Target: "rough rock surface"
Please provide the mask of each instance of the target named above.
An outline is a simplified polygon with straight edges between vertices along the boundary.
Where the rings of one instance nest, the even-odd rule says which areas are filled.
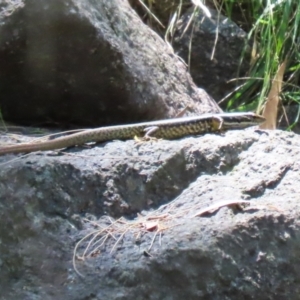
[[[229,18],[222,15],[214,9],[209,9],[213,17],[209,18],[200,10],[196,15],[192,16],[194,8],[190,8],[182,17],[178,22],[173,45],[175,50],[186,62],[190,64],[190,72],[195,82],[199,87],[203,88],[218,101],[234,90],[235,86],[241,83],[237,81],[229,81],[243,75],[248,71],[247,52],[245,53],[246,58],[240,63],[242,54],[245,47],[246,39],[247,34],[233,22]]]
[[[228,132],[223,135],[207,135],[200,137],[190,137],[175,141],[162,141],[137,144],[133,141],[116,141],[91,147],[83,147],[70,149],[61,153],[50,152],[30,154],[21,158],[11,155],[0,157],[0,299],[209,299],[299,299],[300,289],[300,255],[299,210],[300,186],[297,182],[300,175],[300,139],[298,135],[278,131],[270,132],[257,132],[246,130]],[[150,224],[131,230],[126,220],[105,240],[103,246],[83,261],[76,259],[76,266],[82,277],[75,272],[72,263],[73,251],[77,242],[87,234],[109,224],[115,218],[123,215],[133,218],[138,211],[147,217],[162,204],[167,205],[160,208],[158,220],[162,235],[150,231]],[[250,205],[242,209],[225,207],[213,213],[197,217],[193,217],[200,209],[225,200],[235,201],[240,199],[252,201]],[[79,259],[90,240],[85,240],[76,250]],[[124,230],[128,230],[110,253],[116,241]],[[2,143],[8,141],[10,137],[1,137]]]
[[[66,126],[73,125],[91,127],[105,124],[132,123],[136,121],[158,119],[173,117],[187,105],[194,114],[221,111],[205,91],[199,90],[192,80],[185,66],[161,38],[145,25],[125,0],[96,1],[90,0],[54,0],[50,1],[28,0],[20,0],[8,1],[0,0],[0,59],[1,63],[0,74],[1,89],[0,106],[2,115],[6,121],[38,125],[47,124]]]

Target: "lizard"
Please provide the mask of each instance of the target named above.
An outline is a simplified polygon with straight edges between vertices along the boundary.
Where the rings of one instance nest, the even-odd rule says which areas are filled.
[[[43,151],[60,149],[83,144],[90,142],[102,142],[114,140],[126,140],[140,137],[145,140],[154,139],[177,139],[187,136],[218,132],[234,129],[243,129],[252,126],[259,125],[265,121],[264,117],[258,115],[250,112],[228,113],[208,114],[179,118],[161,120],[139,123],[124,125],[119,125],[89,129],[69,135],[60,137],[50,140],[34,143],[25,143],[16,145],[12,145],[4,147],[0,147],[0,155],[22,153],[28,153],[36,151]]]

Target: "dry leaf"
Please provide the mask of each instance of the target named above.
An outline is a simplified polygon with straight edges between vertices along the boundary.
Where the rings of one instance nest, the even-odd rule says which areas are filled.
[[[266,121],[262,124],[260,126],[261,129],[269,129],[273,130],[276,129],[277,115],[278,108],[278,104],[280,100],[279,96],[282,88],[282,82],[286,67],[287,63],[287,59],[285,59],[285,60],[280,66],[274,79],[273,80],[272,84],[265,106],[263,113],[263,115],[266,119]]]
[[[144,226],[145,230],[149,231],[153,231],[157,229],[158,227],[158,222],[147,222],[143,223],[143,228]]]

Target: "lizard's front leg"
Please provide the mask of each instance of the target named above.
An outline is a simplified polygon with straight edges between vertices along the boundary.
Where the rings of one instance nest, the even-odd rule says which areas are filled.
[[[213,131],[222,131],[223,126],[224,122],[224,119],[222,117],[215,115],[213,115],[212,118],[212,127]]]
[[[160,128],[157,126],[150,126],[152,127],[147,127],[143,130],[145,133],[145,135],[143,137],[139,138],[140,137],[135,137],[135,139],[137,142],[150,141],[156,141],[159,139],[153,136],[150,136],[155,133]]]

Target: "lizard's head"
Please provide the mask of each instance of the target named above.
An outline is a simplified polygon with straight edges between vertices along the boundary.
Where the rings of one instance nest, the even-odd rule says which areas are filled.
[[[222,129],[226,130],[231,129],[241,129],[262,124],[262,123],[266,121],[264,117],[251,112],[246,112],[248,113],[241,112],[243,113],[233,113],[225,114],[221,116],[223,120]]]

